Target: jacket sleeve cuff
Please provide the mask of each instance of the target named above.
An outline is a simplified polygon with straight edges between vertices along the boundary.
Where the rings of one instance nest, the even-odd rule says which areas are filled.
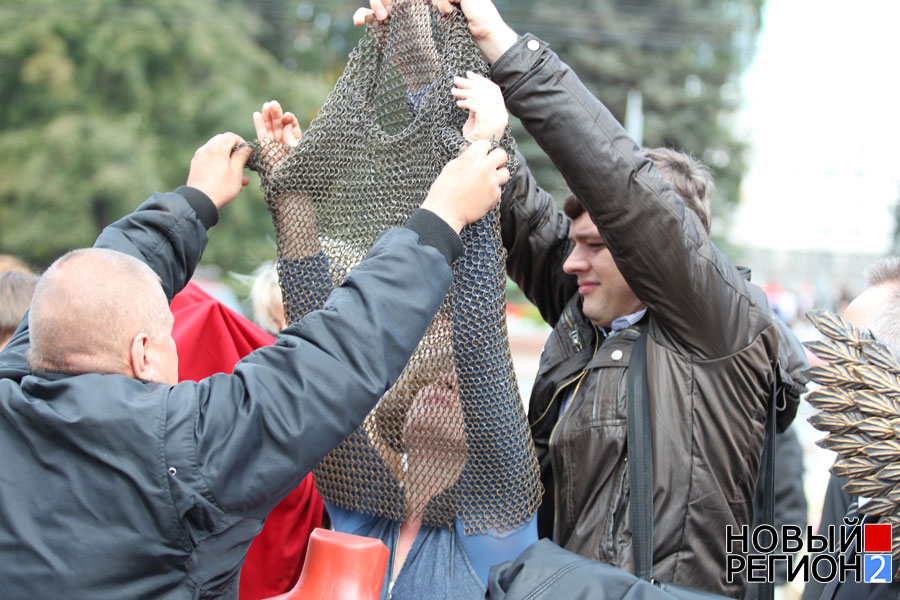
[[[516,85],[525,75],[531,71],[544,59],[549,44],[528,33],[519,37],[517,42],[512,46],[494,62],[489,71],[489,77],[500,86],[505,98]]]
[[[195,188],[186,186],[182,186],[173,190],[184,198],[194,211],[204,227],[208,230],[218,222],[218,210],[215,205],[206,194]]]
[[[432,246],[442,253],[448,264],[452,264],[464,252],[464,247],[458,234],[444,221],[434,213],[426,209],[419,208],[414,211],[406,224],[407,228],[418,234],[420,244]]]

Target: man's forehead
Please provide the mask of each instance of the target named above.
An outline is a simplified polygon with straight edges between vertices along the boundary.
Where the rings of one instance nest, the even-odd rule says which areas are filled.
[[[571,222],[569,234],[570,239],[577,241],[586,240],[598,240],[602,242],[603,238],[596,225],[591,219],[589,215],[585,212]]]

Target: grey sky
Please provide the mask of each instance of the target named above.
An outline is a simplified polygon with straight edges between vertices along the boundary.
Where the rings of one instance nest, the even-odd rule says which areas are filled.
[[[731,240],[738,244],[770,248],[833,250],[839,252],[886,253],[893,228],[893,206],[900,194],[900,77],[898,73],[900,37],[895,28],[900,19],[900,3],[893,0],[768,0],[757,55],[743,82],[747,106],[737,125],[754,147],[742,195],[742,204],[731,227]]]

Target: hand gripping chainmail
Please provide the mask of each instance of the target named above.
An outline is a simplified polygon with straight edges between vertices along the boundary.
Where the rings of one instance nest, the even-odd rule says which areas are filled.
[[[457,156],[464,142],[461,131],[469,113],[458,108],[450,93],[453,75],[488,70],[471,38],[461,11],[445,17],[432,9],[430,0],[397,0],[388,23],[373,23],[349,59],[347,67],[299,145],[293,148],[271,142],[257,142],[250,166],[258,171],[275,227],[279,256],[279,278],[289,323],[322,306],[328,294],[364,256],[382,230],[403,226],[447,161]],[[514,376],[505,323],[505,252],[500,241],[498,209],[463,230],[464,254],[453,266],[454,284],[398,382],[383,397],[364,423],[314,470],[317,489],[326,500],[344,508],[396,520],[421,518],[428,525],[449,525],[458,516],[467,534],[514,528],[527,522],[537,509],[540,493],[538,466]],[[514,157],[514,141],[507,130],[500,143]]]

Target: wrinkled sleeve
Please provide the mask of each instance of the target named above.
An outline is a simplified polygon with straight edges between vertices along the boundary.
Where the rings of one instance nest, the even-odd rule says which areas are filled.
[[[701,358],[719,358],[749,344],[762,330],[771,325],[767,307],[756,306],[736,268],[715,248],[698,218],[667,183],[608,110],[546,44],[526,34],[492,65],[491,78],[501,86],[509,112],[518,117],[563,175],[570,189],[585,202],[588,211],[600,230],[620,270],[634,293],[645,303],[674,342]]]
[[[191,478],[202,482],[203,493],[228,512],[260,517],[292,489],[333,448],[356,429],[381,396],[398,377],[449,289],[451,274],[449,262],[441,251],[422,242],[423,235],[406,228],[388,231],[380,237],[369,254],[332,293],[321,310],[313,311],[278,335],[275,345],[257,350],[238,363],[232,375],[216,375],[184,390],[190,410],[175,407],[172,411],[170,429],[180,433],[167,442],[170,453],[183,455],[186,448],[197,457]]]
[[[577,290],[577,281],[575,277],[564,272],[562,266],[570,250],[569,233],[569,219],[558,209],[552,196],[539,187],[528,167],[525,158],[519,153],[517,157],[518,165],[513,178],[505,187],[500,206],[500,216],[502,240],[507,253],[507,270],[510,277],[531,302],[538,308],[546,322],[552,325],[558,321],[566,303]]]
[[[95,242],[94,247],[115,250],[128,254],[148,264],[160,277],[161,283],[169,301],[187,284],[200,258],[208,240],[206,230],[217,222],[218,212],[213,203],[199,190],[184,186],[170,193],[157,193],[140,205],[135,211],[106,227]],[[7,346],[0,355],[0,376],[19,380],[27,374],[26,354],[30,346],[26,314]]]
[[[188,283],[208,241],[206,230],[217,222],[218,213],[212,202],[201,191],[188,187],[180,187],[175,192],[155,194],[143,203],[132,213],[105,228],[95,243],[93,247],[111,249],[131,255],[146,263],[159,275],[161,283],[169,301]]]

